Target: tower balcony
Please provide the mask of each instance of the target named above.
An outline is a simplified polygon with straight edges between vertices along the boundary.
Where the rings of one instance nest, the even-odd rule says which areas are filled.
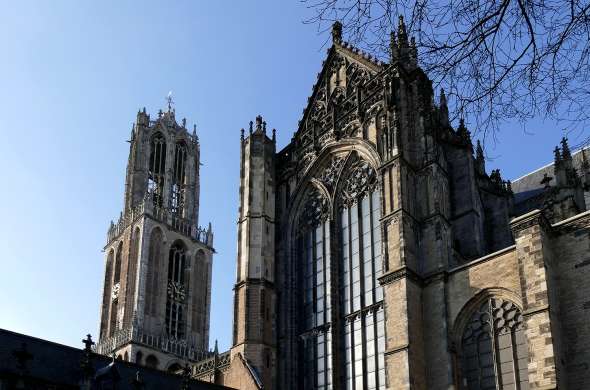
[[[131,326],[130,327],[117,330],[112,336],[101,339],[93,348],[95,353],[109,356],[125,345],[133,343],[174,355],[182,359],[193,361],[199,361],[208,359],[214,357],[214,352],[200,349],[197,347],[195,342],[188,340],[171,338],[166,335],[154,335],[143,331],[141,327]]]
[[[131,225],[142,217],[147,216],[157,221],[165,224],[170,229],[186,236],[212,249],[213,249],[213,234],[211,225],[206,229],[195,224],[189,220],[181,217],[176,213],[167,208],[156,205],[153,200],[155,195],[152,191],[148,191],[141,202],[125,214],[121,214],[119,219],[116,223],[112,221],[107,233],[107,239],[106,246],[118,238],[124,232],[127,227]]]

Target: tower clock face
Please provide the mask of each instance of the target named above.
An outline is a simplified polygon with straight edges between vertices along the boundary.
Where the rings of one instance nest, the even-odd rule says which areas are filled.
[[[168,286],[168,296],[174,300],[181,302],[185,300],[186,296],[186,292],[184,287],[181,283],[172,281],[169,281]]]

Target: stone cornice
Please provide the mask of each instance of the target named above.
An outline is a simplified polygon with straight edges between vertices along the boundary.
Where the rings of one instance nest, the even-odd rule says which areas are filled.
[[[574,216],[565,220],[558,222],[552,225],[553,230],[558,233],[568,233],[582,229],[590,226],[590,210],[585,212],[581,213]]]
[[[274,283],[265,279],[257,278],[247,278],[246,280],[242,280],[238,282],[235,284],[233,289],[234,291],[246,285],[261,285],[265,287],[274,288]]]
[[[518,235],[524,230],[533,226],[538,225],[546,231],[549,232],[551,231],[551,226],[549,222],[544,215],[541,210],[536,209],[528,213],[511,220],[509,224],[515,238]]]
[[[402,279],[408,279],[412,281],[416,284],[421,286],[423,284],[423,280],[417,273],[406,266],[397,269],[389,272],[378,278],[378,280],[382,286],[392,283]]]

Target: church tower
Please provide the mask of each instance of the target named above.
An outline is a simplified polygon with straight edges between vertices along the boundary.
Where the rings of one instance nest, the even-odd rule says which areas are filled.
[[[259,380],[265,389],[276,389],[275,368],[276,353],[275,340],[276,294],[274,286],[275,278],[275,166],[274,162],[276,145],[274,131],[271,140],[266,133],[266,123],[258,115],[255,126],[250,122],[250,134],[245,140],[243,132],[241,142],[240,199],[238,226],[238,247],[236,283],[234,289],[233,345],[231,351],[232,361],[237,354],[241,354],[247,363],[255,368]]]
[[[105,249],[105,270],[100,319],[100,339],[96,351],[103,354],[116,354],[118,358],[161,369],[175,370],[187,360],[198,360],[207,355],[208,348],[213,237],[211,225],[206,229],[198,227],[200,146],[195,127],[190,134],[186,127],[186,118],[178,124],[170,97],[167,112],[160,111],[153,121],[144,109],[138,113],[129,138],[130,148],[126,174],[124,209],[118,221],[109,226]]]

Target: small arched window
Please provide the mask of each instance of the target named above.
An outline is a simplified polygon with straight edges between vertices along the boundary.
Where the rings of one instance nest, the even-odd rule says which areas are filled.
[[[171,191],[171,211],[182,216],[184,211],[185,201],[185,192],[186,188],[185,183],[185,176],[187,152],[186,145],[182,140],[175,145],[174,170]]]
[[[161,207],[163,203],[164,183],[165,179],[166,157],[166,142],[164,136],[158,132],[152,136],[150,147],[151,145],[148,175],[148,189],[152,195],[153,200],[155,205]]]
[[[141,351],[138,351],[136,354],[135,363],[140,364],[142,364],[142,359],[143,355]]]
[[[146,363],[145,365],[150,368],[157,369],[159,365],[159,362],[156,356],[149,354],[146,358]]]
[[[528,351],[525,334],[525,327],[520,309],[512,302],[498,298],[489,298],[481,304],[471,316],[463,332],[461,343],[461,369],[462,379],[461,388],[471,390],[496,389],[528,389]]]

